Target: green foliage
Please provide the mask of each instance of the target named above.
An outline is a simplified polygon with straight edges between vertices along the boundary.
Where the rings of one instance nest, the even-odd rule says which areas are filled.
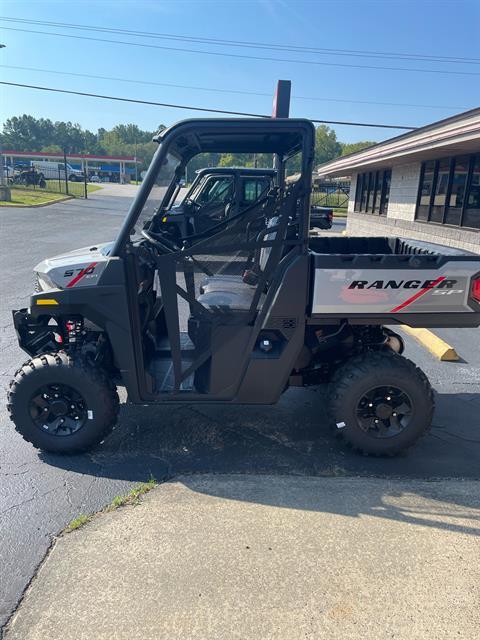
[[[341,151],[341,145],[337,140],[335,131],[326,125],[319,125],[316,130],[315,143],[315,165],[322,164],[340,155]]]
[[[111,511],[123,506],[130,505],[138,505],[140,502],[140,498],[156,486],[156,480],[152,477],[146,482],[138,485],[125,495],[120,495],[116,496],[105,510],[107,511]]]
[[[152,158],[157,146],[151,139],[157,132],[165,127],[161,124],[156,131],[143,131],[135,124],[118,124],[110,132],[101,127],[96,133],[84,129],[77,123],[59,121],[54,123],[49,119],[37,119],[32,116],[24,114],[22,116],[9,118],[4,124],[0,140],[4,149],[18,151],[41,151],[55,153],[61,153],[64,149],[69,153],[84,153],[106,155],[127,155],[136,156],[141,162],[139,170],[146,169]]]
[[[152,138],[160,130],[165,129],[164,125],[160,125],[156,131],[143,130],[133,123],[119,124],[108,130],[101,128],[95,133],[84,129],[77,123],[49,120],[24,114],[6,119],[0,139],[3,149],[21,151],[40,151],[60,153],[64,149],[69,153],[85,153],[105,155],[128,155],[135,156],[140,160],[139,171],[147,168],[157,147]],[[196,170],[206,167],[223,166],[259,167],[268,168],[273,166],[272,154],[229,154],[207,153],[193,157],[188,166],[188,178],[192,181]],[[374,143],[367,141],[352,143],[342,143],[338,141],[334,130],[325,125],[319,125],[316,130],[315,165],[322,164],[334,158],[363,148]],[[288,174],[296,173],[300,168],[300,155],[288,161]]]
[[[91,517],[92,516],[81,514],[72,520],[65,530],[66,533],[69,533],[81,527],[85,524],[90,521]]]
[[[362,141],[354,143],[341,143],[341,155],[344,156],[348,154],[356,152],[368,147],[376,144],[375,142],[369,141]]]

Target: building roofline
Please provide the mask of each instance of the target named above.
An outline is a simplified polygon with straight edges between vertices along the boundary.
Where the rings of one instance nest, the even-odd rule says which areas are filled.
[[[322,164],[317,167],[317,171],[321,174],[329,174],[325,169],[331,166],[332,171],[349,170],[349,160],[354,160],[359,159],[366,153],[376,150],[381,153],[382,149],[396,143],[420,137],[424,134],[441,128],[476,116],[480,116],[480,106],[466,111],[434,122],[399,135],[369,146],[359,151],[353,152]],[[340,162],[343,168],[337,170],[333,167]],[[388,159],[388,155],[384,159]]]

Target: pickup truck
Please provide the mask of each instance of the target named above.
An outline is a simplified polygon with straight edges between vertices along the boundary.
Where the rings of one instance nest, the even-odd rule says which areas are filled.
[[[315,130],[307,119],[199,119],[183,121],[159,133],[159,147],[131,207],[112,244],[84,248],[45,260],[35,267],[37,285],[27,308],[12,311],[20,347],[31,357],[14,375],[8,394],[8,410],[18,432],[36,447],[61,454],[88,450],[103,440],[118,420],[117,386],[125,387],[129,401],[138,405],[167,403],[274,404],[291,387],[319,387],[328,401],[328,415],[320,407],[318,423],[326,423],[350,445],[368,455],[393,455],[411,447],[431,426],[435,398],[425,374],[403,355],[403,339],[391,327],[404,324],[416,327],[478,327],[480,323],[480,256],[399,238],[309,237],[310,199]],[[275,153],[283,179],[287,161],[298,154],[302,170],[294,181],[280,183],[238,213],[180,244],[167,233],[162,219],[175,200],[186,165],[195,153]],[[251,233],[251,224],[263,223]]]

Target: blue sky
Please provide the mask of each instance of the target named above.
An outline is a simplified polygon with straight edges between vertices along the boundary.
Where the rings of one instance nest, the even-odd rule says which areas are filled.
[[[3,26],[139,42],[173,47],[329,63],[400,67],[480,73],[480,53],[478,45],[479,0],[432,1],[422,0],[386,0],[380,1],[324,0],[299,1],[287,0],[149,0],[44,1],[3,0],[1,12],[3,16],[202,37],[328,48],[479,58],[479,64],[449,64],[442,62],[389,60],[237,48],[107,35],[40,26],[0,23]],[[1,40],[8,48],[0,50],[0,64],[145,81],[273,94],[276,79],[292,79],[292,116],[401,124],[418,126],[479,105],[479,76],[339,67],[288,62],[251,60],[136,47],[2,30]],[[0,120],[23,113],[59,120],[72,120],[91,130],[131,121],[148,130],[193,115],[190,111],[95,100],[91,98],[59,95],[11,87],[1,87]],[[0,67],[3,80],[150,100],[270,114],[272,96],[243,95],[68,76]],[[382,140],[401,131],[334,126],[341,141]],[[424,105],[433,105],[437,108],[366,104],[361,101]]]

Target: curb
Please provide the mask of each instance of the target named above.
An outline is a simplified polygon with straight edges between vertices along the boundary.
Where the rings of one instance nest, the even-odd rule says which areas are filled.
[[[404,332],[410,335],[418,341],[423,346],[427,349],[439,360],[453,362],[461,360],[455,349],[432,332],[427,329],[413,328],[406,325],[402,325],[401,328]]]
[[[48,201],[44,203],[28,205],[18,204],[14,204],[2,205],[0,209],[5,206],[7,208],[19,208],[23,209],[28,208],[38,208],[48,206],[55,204],[64,202],[68,200],[74,199],[74,196],[69,196],[60,199],[52,200]]]

